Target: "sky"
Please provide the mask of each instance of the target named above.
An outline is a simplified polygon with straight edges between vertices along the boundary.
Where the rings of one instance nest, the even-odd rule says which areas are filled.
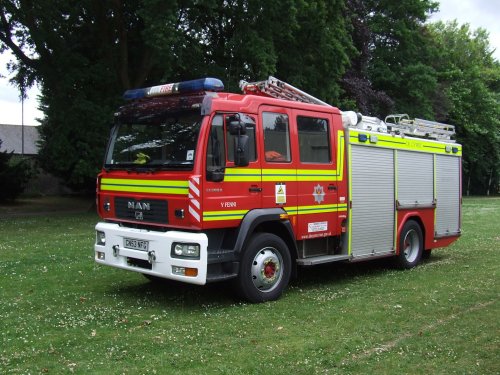
[[[494,55],[496,59],[500,61],[500,0],[438,0],[440,4],[440,11],[431,16],[430,22],[438,21],[440,20],[445,22],[455,19],[461,24],[468,23],[472,30],[476,29],[480,27],[485,29],[489,32],[490,38],[489,37],[491,47],[495,49]],[[17,89],[9,83],[8,78],[10,77],[5,65],[13,58],[8,52],[4,52],[0,57],[0,76],[5,76],[0,78],[0,124],[8,124],[21,125],[23,112],[21,103]],[[24,102],[24,125],[39,125],[37,118],[42,118],[43,114],[37,109],[38,105],[37,97],[39,93],[38,87],[34,87],[28,91],[28,97]]]

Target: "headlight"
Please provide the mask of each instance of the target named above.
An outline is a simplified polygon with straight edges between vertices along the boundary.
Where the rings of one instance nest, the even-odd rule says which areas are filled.
[[[105,246],[106,241],[105,232],[100,231],[96,231],[96,244],[101,246]]]
[[[200,246],[199,244],[177,243],[173,243],[172,246],[171,256],[175,258],[190,258],[199,259],[200,257]]]

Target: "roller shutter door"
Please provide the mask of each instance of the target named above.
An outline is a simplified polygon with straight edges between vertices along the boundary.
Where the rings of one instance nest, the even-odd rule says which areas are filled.
[[[436,213],[435,234],[437,237],[442,236],[453,235],[460,232],[460,158],[446,155],[436,155],[436,196],[437,200]]]
[[[351,252],[354,257],[359,257],[371,254],[386,253],[394,249],[394,162],[394,151],[389,149],[375,148],[356,145],[351,145],[352,170],[351,175],[352,208],[351,213]]]
[[[398,151],[397,156],[398,176],[397,174],[398,186],[397,199],[401,205],[428,206],[432,204],[434,199],[434,184],[433,167],[434,159],[432,154],[423,153],[408,151]]]

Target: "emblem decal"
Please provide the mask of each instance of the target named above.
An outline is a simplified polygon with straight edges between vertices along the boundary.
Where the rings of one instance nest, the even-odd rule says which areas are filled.
[[[322,186],[318,184],[314,188],[313,194],[315,202],[319,204],[324,201],[324,198],[325,194],[323,186]]]

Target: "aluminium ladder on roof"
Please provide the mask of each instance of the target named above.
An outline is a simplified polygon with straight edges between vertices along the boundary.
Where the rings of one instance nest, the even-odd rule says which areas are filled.
[[[269,76],[268,80],[253,82],[250,83],[242,80],[239,84],[240,87],[245,94],[256,94],[263,93],[275,98],[300,102],[330,106],[330,105],[311,95],[291,85],[272,76]]]
[[[388,115],[383,121],[375,117],[371,117],[357,114],[357,123],[349,121],[345,122],[350,127],[387,133],[396,133],[402,135],[430,138],[443,141],[454,142],[451,138],[455,133],[455,126],[416,118],[412,121],[407,114],[398,114]],[[331,105],[291,85],[272,76],[266,80],[254,82],[249,82],[242,80],[239,83],[241,90],[246,94],[264,95],[280,99],[321,105],[330,106]]]
[[[385,120],[389,131],[411,136],[430,138],[449,142],[452,141],[451,137],[455,135],[455,127],[452,125],[416,118],[412,120],[407,114],[394,114],[386,116]]]

